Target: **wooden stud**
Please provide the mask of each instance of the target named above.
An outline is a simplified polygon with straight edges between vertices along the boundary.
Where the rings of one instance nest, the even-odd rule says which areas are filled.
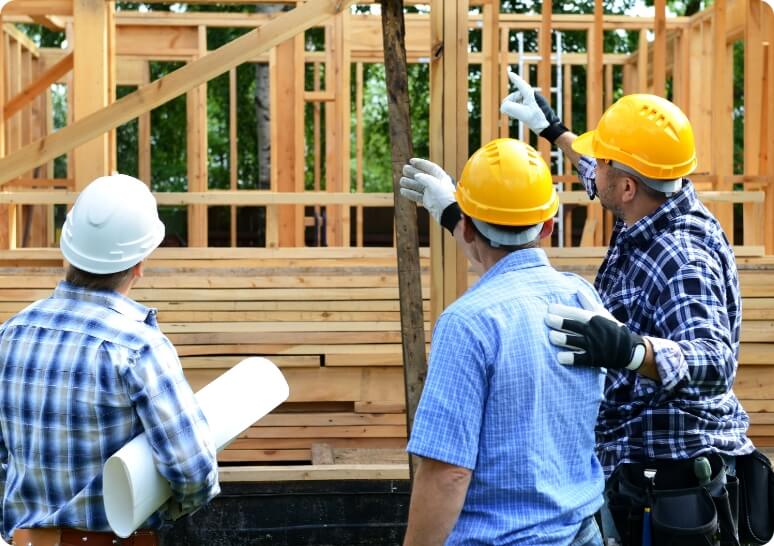
[[[110,102],[110,49],[109,38],[110,12],[113,8],[113,4],[104,0],[73,0],[74,32],[75,47],[74,52],[74,100],[73,109],[76,122],[87,118],[93,113],[108,106]],[[74,175],[77,191],[81,190],[93,180],[110,173],[110,137],[103,132],[74,149]],[[22,172],[45,161],[45,159],[28,166]]]
[[[538,85],[541,93],[550,104],[552,101],[551,84],[552,78],[552,64],[551,60],[552,38],[552,0],[543,0],[541,10],[541,25],[539,33],[539,50],[540,60],[538,63]],[[547,164],[551,166],[551,145],[546,139],[538,138],[538,148]],[[527,69],[523,77],[528,80],[529,71]]]
[[[662,97],[666,97],[666,9],[665,0],[655,0],[655,39],[653,47],[653,93]]]
[[[587,89],[591,90],[587,95],[587,129],[595,128],[602,114],[602,97],[600,92],[596,91],[603,89],[603,11],[602,0],[595,0],[594,17],[594,23],[587,36],[588,63],[587,72]],[[587,207],[588,218],[593,220],[594,233],[593,241],[596,246],[602,246],[603,238],[601,209],[597,207]]]
[[[762,147],[766,145],[762,139],[762,116],[752,113],[763,112],[763,96],[764,90],[761,84],[764,72],[764,60],[762,28],[763,7],[760,0],[748,0],[746,7],[744,39],[744,111],[753,115],[746,115],[744,121],[744,175],[761,175]],[[764,208],[744,205],[744,245],[758,245],[764,243]]]
[[[207,84],[204,83],[189,91],[186,98],[187,126],[187,158],[188,192],[206,192],[208,188],[208,149],[207,126]],[[188,207],[188,228],[187,247],[208,247],[208,210],[206,206],[196,204]],[[198,30],[199,59],[207,55],[207,36],[206,27],[199,25]]]
[[[151,129],[151,115],[149,111],[138,116],[138,173],[139,179],[151,187],[152,183],[152,173],[151,160],[152,156]],[[141,87],[150,83],[150,67],[148,61],[142,61]]]
[[[642,93],[646,93],[649,91],[648,70],[648,49],[647,30],[644,29],[639,31],[639,35],[637,55],[637,82],[638,92]]]
[[[713,173],[719,178],[714,190],[727,191],[732,189],[731,183],[727,181],[727,177],[732,174],[733,165],[732,152],[732,138],[733,132],[732,115],[733,101],[732,92],[733,58],[726,40],[726,14],[727,4],[726,0],[716,0],[713,6],[712,27],[713,36],[712,40],[713,48],[711,71],[713,81],[711,103],[712,119],[711,123],[712,135],[726,135],[726,138],[711,138]],[[734,242],[734,227],[733,208],[728,205],[717,205],[716,216],[730,241]]]
[[[509,65],[509,30],[506,28],[501,28],[500,35],[500,52],[499,59],[501,70]],[[510,133],[510,118],[505,114],[499,114],[499,138],[507,138]],[[509,89],[510,83],[508,78],[503,76],[501,72],[499,80],[500,84],[499,86],[500,92],[499,97],[506,97],[509,93]]]
[[[487,2],[483,6],[481,81],[481,145],[498,137],[500,117],[499,107],[500,101],[500,81],[504,74],[505,66],[500,64],[500,53],[499,49],[500,39],[499,26],[500,6],[499,2]]]
[[[364,148],[363,105],[363,88],[364,82],[363,63],[359,62],[356,65],[356,125],[355,123],[356,131],[355,138],[356,148],[355,152],[356,168],[356,192],[361,195],[364,191],[363,154]],[[356,246],[362,247],[364,242],[363,206],[356,207]]]
[[[271,86],[270,111],[271,127],[271,186],[274,191],[304,193],[304,158],[303,139],[304,131],[303,92],[304,88],[303,35],[299,35],[278,45],[271,52],[269,65]],[[304,242],[303,207],[299,205],[277,206],[276,214],[277,246],[303,246]]]
[[[229,72],[229,187],[232,192],[238,190],[238,141],[237,118],[237,75],[236,68],[232,68]],[[238,243],[237,209],[233,204],[230,208],[230,223],[229,230],[231,247],[236,247]]]

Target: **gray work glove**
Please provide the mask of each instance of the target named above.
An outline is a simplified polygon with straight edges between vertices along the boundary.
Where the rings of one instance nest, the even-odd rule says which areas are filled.
[[[400,194],[404,197],[425,207],[433,219],[452,232],[460,218],[460,211],[455,199],[455,185],[452,177],[436,164],[428,160],[413,157],[403,168],[403,175],[399,182],[401,187]]]
[[[548,333],[551,343],[569,351],[559,351],[558,362],[565,365],[574,365],[604,367],[610,369],[626,369],[634,371],[640,368],[645,359],[646,351],[645,342],[643,337],[630,331],[628,327],[618,321],[601,306],[588,299],[584,294],[580,293],[579,297],[584,308],[580,308],[550,303],[545,321],[552,330]]]
[[[538,93],[523,79],[508,68],[508,77],[516,90],[504,99],[500,108],[501,112],[516,120],[523,122],[534,133],[545,138],[553,144],[560,135],[568,131],[544,97]]]

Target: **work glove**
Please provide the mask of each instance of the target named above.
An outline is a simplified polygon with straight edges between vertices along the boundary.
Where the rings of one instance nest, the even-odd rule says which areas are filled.
[[[503,101],[500,108],[501,112],[516,120],[523,122],[534,133],[545,138],[553,144],[560,135],[568,131],[542,94],[536,92],[527,82],[508,68],[508,76],[516,91],[508,95]]]
[[[451,176],[436,164],[428,160],[413,157],[403,168],[403,175],[399,182],[401,187],[400,194],[404,197],[425,207],[433,218],[452,233],[461,216],[460,210],[455,199],[455,184]]]
[[[579,297],[584,308],[580,308],[557,304],[549,304],[545,322],[552,329],[549,333],[549,340],[556,346],[570,350],[558,352],[558,360],[561,364],[604,367],[611,369],[626,369],[634,371],[640,368],[645,359],[646,349],[644,338],[634,333],[626,326],[618,321],[600,305],[580,293]]]

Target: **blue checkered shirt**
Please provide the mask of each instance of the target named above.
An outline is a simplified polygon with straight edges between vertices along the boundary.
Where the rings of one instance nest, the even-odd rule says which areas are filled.
[[[442,313],[434,329],[428,374],[407,449],[414,454],[472,470],[472,478],[461,513],[446,545],[471,544],[568,545],[578,532],[582,521],[602,506],[603,472],[594,452],[594,423],[598,412],[604,377],[598,369],[563,366],[557,363],[556,349],[550,344],[544,320],[549,303],[580,305],[577,294],[582,292],[594,300],[599,300],[591,286],[583,278],[553,269],[542,249],[529,249],[510,253],[486,272],[476,284]]]
[[[183,375],[174,347],[158,328],[155,312],[115,292],[89,291],[61,282],[51,297],[33,304],[0,326],[0,488],[2,492],[2,532],[7,539],[16,528],[61,526],[99,531],[109,530],[102,499],[102,467],[107,458],[139,433],[146,432],[160,473],[169,481],[175,498],[186,512],[203,504],[219,492],[215,452],[208,426]],[[163,517],[156,513],[146,525],[159,526]]]
[[[617,220],[607,253],[594,282],[606,308],[633,331],[648,338],[653,345],[660,383],[626,370],[609,372],[597,427],[598,453],[608,476],[621,463],[657,459],[685,459],[712,452],[733,455],[747,454],[754,448],[746,435],[750,420],[732,390],[737,368],[741,325],[741,303],[737,269],[732,249],[719,223],[698,199],[694,187],[688,179],[684,179],[682,188],[653,213],[629,226]],[[595,192],[595,160],[583,157],[578,171],[591,197]]]

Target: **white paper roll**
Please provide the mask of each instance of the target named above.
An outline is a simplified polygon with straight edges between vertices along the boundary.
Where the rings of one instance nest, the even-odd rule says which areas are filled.
[[[212,431],[214,444],[219,452],[243,431],[287,399],[289,395],[289,387],[280,370],[269,360],[259,357],[251,357],[242,361],[196,393],[196,397]],[[109,525],[119,537],[128,537],[171,497],[171,491],[168,483],[158,472],[154,462],[151,448],[144,434],[140,434],[109,458],[104,465],[103,478],[103,499]]]

